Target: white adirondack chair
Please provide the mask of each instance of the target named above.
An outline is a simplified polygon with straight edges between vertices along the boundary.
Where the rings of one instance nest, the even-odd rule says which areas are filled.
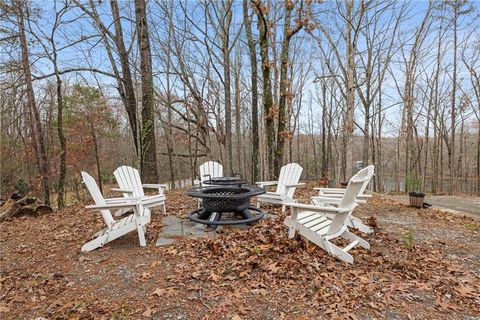
[[[200,180],[195,180],[194,182],[194,186],[197,187],[202,187],[204,181],[208,181],[212,178],[216,178],[223,177],[223,167],[220,163],[213,161],[208,161],[199,166],[199,170]],[[197,200],[198,208],[200,208],[202,201],[199,197]],[[210,184],[208,185],[205,186],[215,186]]]
[[[120,188],[112,188],[112,191],[115,191],[123,193],[123,196],[127,198],[136,197],[142,199],[142,201],[154,202],[161,206],[164,215],[166,215],[166,207],[165,202],[166,198],[163,191],[167,186],[163,184],[142,184],[140,175],[138,170],[129,166],[121,166],[114,171],[114,175],[117,182]],[[146,196],[144,192],[144,188],[153,189],[158,189],[158,194],[153,196]],[[125,213],[124,210],[120,210],[115,213],[116,217]]]
[[[203,186],[203,182],[213,178],[223,177],[223,167],[220,163],[213,161],[208,161],[199,166],[199,170],[200,180],[195,180],[194,183],[195,186]]]
[[[346,190],[342,188],[314,188],[314,190],[318,190],[319,192],[319,197],[324,197],[341,198]],[[370,181],[374,174],[374,165],[370,165],[366,167],[361,170],[367,169],[368,171],[368,179],[362,188],[357,200],[358,203],[365,203],[367,198],[371,198],[373,196],[370,194],[365,194],[364,192],[366,189]]]
[[[264,194],[257,196],[256,199],[257,207],[260,208],[262,202],[269,203],[278,204],[282,205],[282,212],[285,212],[285,203],[290,202],[294,202],[293,197],[296,187],[306,185],[303,183],[299,183],[300,177],[302,173],[303,169],[299,164],[295,163],[291,163],[286,165],[281,168],[279,176],[278,181],[274,181],[256,182],[257,185],[264,188],[267,186],[277,185],[275,192],[267,192]]]
[[[337,206],[339,205],[346,190],[347,189],[329,188],[314,188],[320,191],[320,195],[312,197],[311,198],[313,204],[319,206]],[[364,194],[364,192],[374,174],[374,165],[369,165],[358,172],[366,172],[367,179],[361,187],[359,195],[356,200],[357,203],[366,203],[365,199],[372,196],[368,194]],[[347,217],[346,223],[348,227],[353,228],[365,233],[373,233],[375,229],[363,223],[362,220],[353,216]]]
[[[348,229],[346,222],[357,205],[356,200],[364,183],[368,179],[366,170],[356,174],[350,181],[338,207],[325,207],[312,205],[293,203],[285,204],[291,208],[291,216],[286,218],[284,222],[289,228],[289,238],[294,238],[297,231],[305,238],[322,248],[330,254],[341,260],[349,263],[353,263],[353,257],[347,252],[358,245],[359,245],[369,250],[370,246],[368,242],[352,233]],[[334,244],[332,240],[339,237],[346,239],[349,243],[346,247],[342,248]],[[306,210],[300,212],[298,210]]]
[[[99,189],[95,179],[85,172],[81,172],[83,180],[90,194],[95,202],[95,205],[89,205],[85,207],[88,209],[98,209],[107,227],[93,235],[94,239],[88,242],[82,246],[81,251],[91,251],[132,231],[137,230],[141,247],[146,245],[145,234],[145,225],[150,222],[150,217],[149,210],[145,210],[146,207],[152,206],[152,202],[142,202],[140,198],[136,197],[126,198],[125,197],[105,199]],[[122,209],[133,210],[134,213],[127,216],[115,222],[109,209]]]

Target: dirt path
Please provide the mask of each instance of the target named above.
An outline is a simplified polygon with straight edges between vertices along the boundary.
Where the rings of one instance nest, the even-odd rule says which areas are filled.
[[[464,196],[445,196],[427,195],[425,198],[425,202],[432,204],[433,208],[448,211],[454,213],[458,213],[471,215],[480,218],[480,197]],[[387,195],[381,194],[380,196],[390,199],[395,200],[403,204],[408,205],[408,197],[405,195]]]

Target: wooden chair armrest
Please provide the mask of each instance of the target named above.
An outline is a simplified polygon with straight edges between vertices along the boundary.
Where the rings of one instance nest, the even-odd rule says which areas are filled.
[[[305,204],[297,203],[289,202],[291,203],[285,203],[284,205],[291,208],[296,209],[300,209],[314,212],[325,213],[340,213],[347,212],[353,209],[355,206],[351,208],[347,208],[327,207],[323,207],[309,204]]]
[[[318,188],[314,188],[314,190],[317,190],[321,192],[334,193],[344,193],[346,189],[342,188],[327,188],[322,187]]]
[[[124,193],[133,193],[133,190],[127,189],[116,188],[112,188],[111,191],[114,191]]]
[[[339,195],[341,196],[331,196],[333,197],[327,196],[313,196],[312,195],[311,200],[318,200],[323,203],[339,204],[341,201],[343,197],[343,196]]]
[[[142,184],[143,189],[144,188],[155,189],[166,189],[169,187],[165,184]]]
[[[358,196],[360,198],[371,198],[374,196],[371,194],[365,194],[365,193]]]
[[[266,186],[270,186],[277,185],[278,183],[278,181],[264,181],[262,182],[255,182],[255,184],[261,187]]]
[[[135,202],[141,199],[140,197],[119,197],[117,198],[108,198],[104,199],[107,204],[112,203],[126,203]]]
[[[304,186],[307,184],[305,183],[298,183],[294,184],[289,184],[284,186],[289,188],[293,187],[297,187]]]
[[[101,209],[99,210],[106,209],[125,208],[135,208],[135,207],[140,204],[136,202],[132,202],[128,203],[116,203],[97,205],[88,205],[84,207],[87,209]]]

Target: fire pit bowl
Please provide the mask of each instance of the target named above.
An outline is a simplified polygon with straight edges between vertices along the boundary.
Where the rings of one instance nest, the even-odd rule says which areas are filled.
[[[190,196],[202,199],[202,208],[195,210],[189,214],[190,220],[211,226],[243,224],[257,221],[263,217],[263,212],[255,207],[250,206],[250,197],[265,193],[264,188],[243,186],[243,187],[217,187],[206,187],[194,188],[187,190],[186,194]],[[232,212],[235,216],[239,216],[244,219],[226,220],[221,220],[222,214],[227,212]],[[251,212],[255,213],[252,216]]]
[[[213,178],[211,177],[207,180],[203,181],[203,184],[205,184],[213,186],[237,186],[242,187],[240,186],[245,185],[249,182],[248,181],[243,179],[240,177],[215,177]]]

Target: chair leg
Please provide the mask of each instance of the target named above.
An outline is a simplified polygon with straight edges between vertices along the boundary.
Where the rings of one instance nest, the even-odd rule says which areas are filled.
[[[81,249],[82,252],[86,252],[91,251],[97,248],[101,247],[106,243],[108,242],[108,236],[109,236],[108,232],[106,232],[103,234],[98,236],[94,239],[84,244]]]
[[[289,217],[288,217],[284,220],[284,224],[289,228],[288,234],[288,238],[290,239],[293,239],[295,236],[296,231],[295,226],[295,221]]]
[[[289,228],[288,236],[290,240],[291,239],[295,238],[295,234],[296,232],[295,227],[292,226],[290,227]]]
[[[354,228],[364,233],[373,233],[374,231],[375,230],[371,227],[366,225],[358,218],[351,216],[347,221],[347,225],[352,228]]]
[[[328,243],[330,254],[339,259],[348,263],[353,264],[354,260],[352,256],[347,252],[346,252],[332,243],[330,242],[328,242]]]
[[[142,207],[137,207],[134,209],[135,219],[139,240],[140,246],[146,246],[145,231],[144,233],[143,214],[144,208]]]
[[[162,205],[163,211],[163,215],[166,216],[167,215],[166,208],[166,203],[163,203],[163,207]]]
[[[284,205],[282,205],[282,214],[284,214],[286,210],[286,206]]]
[[[364,248],[369,249],[370,249],[370,246],[368,242],[362,238],[354,234],[347,230],[341,235],[339,235],[343,238],[352,242],[354,241],[358,241],[358,245]]]

